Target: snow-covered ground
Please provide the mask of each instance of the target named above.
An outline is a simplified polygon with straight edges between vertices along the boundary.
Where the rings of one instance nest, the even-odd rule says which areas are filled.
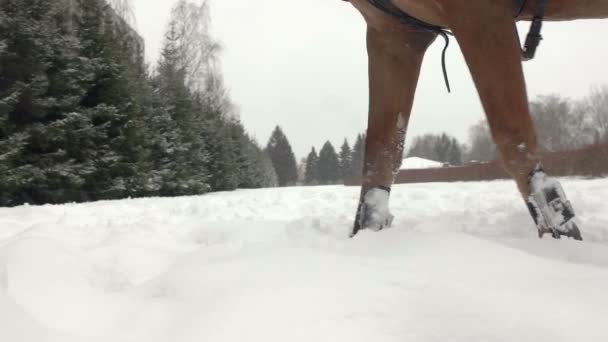
[[[418,157],[409,157],[402,160],[401,170],[412,169],[420,169],[435,168],[439,168],[443,166],[443,163],[431,160]]]
[[[72,205],[0,209],[0,342],[140,341],[145,342],[191,341],[283,341],[381,341],[552,341],[608,341],[608,180],[564,179],[564,185],[579,214],[585,241],[538,239],[513,183],[505,181],[470,183],[400,185],[394,188],[391,208],[396,217],[392,229],[377,233],[365,232],[348,240],[359,189],[336,186],[239,191],[176,199],[144,199]]]

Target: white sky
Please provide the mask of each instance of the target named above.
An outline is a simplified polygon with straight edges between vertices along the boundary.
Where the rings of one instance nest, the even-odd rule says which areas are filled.
[[[352,145],[355,135],[365,129],[367,117],[367,64],[364,21],[351,4],[338,0],[211,0],[213,33],[223,44],[223,69],[226,83],[234,101],[240,108],[242,122],[246,128],[264,146],[276,124],[281,125],[289,139],[298,159],[305,157],[313,144],[318,149],[329,138],[337,149],[346,136]],[[544,24],[544,37],[535,60],[524,64],[530,97],[540,94],[558,93],[574,99],[584,96],[591,86],[608,83],[608,45],[604,36],[608,30],[608,20]],[[446,93],[440,65],[440,54],[443,40],[438,39],[426,55],[419,84],[408,132],[408,141],[418,134],[448,132],[464,142],[468,140],[468,128],[483,117],[483,112],[464,60],[454,39],[448,53],[447,63],[453,94]],[[156,60],[171,7],[175,0],[134,0],[138,30],[145,39],[148,61]],[[528,23],[522,23],[519,30],[522,37],[527,33]]]

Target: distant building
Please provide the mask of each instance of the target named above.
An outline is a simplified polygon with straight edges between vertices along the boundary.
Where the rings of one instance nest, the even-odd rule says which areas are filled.
[[[404,158],[402,163],[401,170],[412,169],[419,169],[438,168],[445,167],[444,163],[427,159],[415,157]]]

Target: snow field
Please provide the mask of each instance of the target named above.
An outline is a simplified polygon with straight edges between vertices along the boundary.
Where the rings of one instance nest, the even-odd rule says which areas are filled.
[[[250,190],[171,199],[142,199],[71,205],[0,209],[0,341],[266,341],[573,341],[605,341],[608,336],[608,223],[608,179],[596,180],[564,179],[563,184],[579,215],[585,241],[538,239],[512,181],[397,185],[392,192],[391,209],[396,218],[391,229],[376,233],[364,231],[354,239],[348,238],[360,189],[340,186]]]

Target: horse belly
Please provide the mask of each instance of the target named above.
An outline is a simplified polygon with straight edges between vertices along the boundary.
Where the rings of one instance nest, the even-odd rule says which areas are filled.
[[[406,13],[418,19],[431,24],[445,27],[445,20],[443,20],[443,12],[441,4],[441,0],[391,0],[391,3]],[[363,15],[367,21],[368,25],[380,30],[394,28],[392,20],[387,20],[386,14],[381,12],[370,4],[367,0],[350,0],[350,3],[356,7]]]
[[[433,0],[392,0],[393,4],[406,13],[414,17],[427,23],[439,26],[447,26],[444,17],[443,7],[441,1]]]

